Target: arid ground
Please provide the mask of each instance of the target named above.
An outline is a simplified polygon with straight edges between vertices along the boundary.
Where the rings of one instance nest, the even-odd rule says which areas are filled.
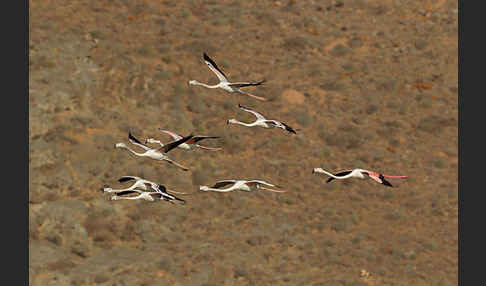
[[[446,0],[282,0],[278,1],[76,0],[29,1],[29,72],[29,280],[32,285],[458,285],[458,1]],[[120,141],[128,144],[128,131],[141,140],[151,137],[167,142],[172,139],[158,130],[162,128],[182,134],[220,135],[221,139],[202,141],[208,146],[225,148],[219,152],[175,149],[168,154],[178,162],[191,168],[187,173],[169,164],[135,156],[113,146]],[[186,205],[143,201],[109,201],[109,196],[99,191],[105,184],[118,189],[130,185],[117,182],[124,175],[140,176],[185,193]],[[264,85],[245,89],[269,100],[265,102],[221,90],[187,85],[191,79],[214,84],[219,81],[202,60],[203,51],[213,58],[232,81],[267,80]],[[221,179],[261,179],[283,186],[287,193],[234,191],[229,193],[199,192],[199,185],[211,185]],[[345,169],[362,168],[393,175],[408,175],[409,179],[389,179],[394,189],[368,179],[335,180],[326,184],[327,175],[311,174],[315,166],[334,172]],[[281,120],[299,130],[295,136],[280,129],[251,128],[225,124],[229,118],[250,122],[253,116],[238,109],[238,103],[252,108],[273,119]]]

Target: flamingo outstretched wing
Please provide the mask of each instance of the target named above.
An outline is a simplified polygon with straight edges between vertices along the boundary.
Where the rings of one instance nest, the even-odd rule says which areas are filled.
[[[213,60],[205,53],[203,53],[203,57],[205,62],[213,73],[215,73],[218,78],[221,82],[228,82],[228,80],[226,76]]]

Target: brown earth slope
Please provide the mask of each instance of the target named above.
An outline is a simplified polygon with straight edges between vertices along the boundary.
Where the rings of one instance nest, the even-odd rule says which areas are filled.
[[[29,274],[30,285],[458,285],[458,102],[458,29],[457,0],[234,1],[118,0],[107,1],[30,1],[30,45],[29,112],[30,174],[29,235],[30,247]],[[116,142],[127,142],[128,130],[142,140],[152,136],[165,142],[171,139],[158,131],[159,126],[186,135],[190,133],[222,136],[206,145],[224,147],[223,152],[173,150],[170,156],[192,169],[186,173],[164,162],[135,157],[124,150],[113,149]],[[110,201],[98,190],[106,184],[121,188],[117,180],[122,175],[141,176],[180,191],[192,192],[184,206],[164,202]],[[267,79],[265,86],[246,89],[270,100],[261,102],[244,96],[188,85],[190,79],[213,83],[218,80],[202,61],[202,52],[207,52],[233,81]],[[250,192],[210,193],[197,191],[199,185],[232,178],[260,178],[286,187],[288,193]],[[408,175],[409,179],[389,179],[397,188],[388,188],[370,180],[325,181],[326,177],[310,173],[315,166],[333,171],[359,167],[389,174]],[[296,137],[279,130],[226,125],[226,119],[252,120],[252,115],[238,110],[238,102],[299,129]]]

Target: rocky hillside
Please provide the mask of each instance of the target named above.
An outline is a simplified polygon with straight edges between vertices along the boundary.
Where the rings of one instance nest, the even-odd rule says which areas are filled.
[[[29,285],[458,285],[458,1],[446,0],[360,0],[202,1],[151,0],[73,1],[29,1],[30,34],[29,119],[29,245]],[[178,162],[191,168],[187,173],[167,163],[138,157],[113,147],[118,142],[128,143],[128,131],[141,140],[151,137],[167,142],[172,139],[159,131],[161,127],[183,135],[194,134],[221,136],[218,140],[205,141],[207,146],[225,148],[221,152],[173,150],[169,154]],[[187,193],[187,205],[141,201],[112,201],[98,190],[105,185],[122,188],[117,178],[127,175],[139,176]],[[212,57],[232,81],[267,79],[264,85],[245,89],[269,100],[265,102],[221,90],[187,85],[193,79],[212,84],[219,82],[202,60],[203,51]],[[199,192],[199,185],[213,185],[217,180],[258,178],[283,186],[287,193],[234,191],[227,193]],[[360,168],[396,175],[408,175],[409,179],[389,179],[395,188],[389,188],[370,180],[335,180],[327,184],[325,175],[311,174],[316,166],[332,171]],[[238,109],[239,103],[299,129],[296,136],[279,129],[249,128],[225,123],[230,118],[250,122],[254,116]]]

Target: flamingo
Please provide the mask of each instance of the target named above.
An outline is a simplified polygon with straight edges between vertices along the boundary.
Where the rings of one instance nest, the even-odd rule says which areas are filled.
[[[247,107],[245,107],[240,104],[238,104],[239,109],[251,113],[255,115],[257,119],[254,122],[250,123],[246,123],[239,121],[235,119],[231,119],[227,120],[227,124],[239,124],[244,126],[251,127],[257,126],[265,128],[280,128],[294,134],[296,134],[296,130],[293,129],[293,128],[286,124],[280,121],[274,120],[270,120],[266,119],[263,115]]]
[[[117,181],[122,182],[123,182],[135,180],[135,181],[130,187],[123,189],[114,189],[109,187],[105,187],[100,191],[111,193],[118,193],[126,191],[132,191],[138,188],[142,189],[144,191],[148,191],[148,189],[147,185],[148,185],[155,191],[157,191],[165,187],[154,182],[135,176],[123,176]],[[179,194],[188,194],[186,193],[173,191],[173,190],[166,189],[166,191]]]
[[[325,182],[329,183],[334,179],[345,179],[354,177],[361,179],[365,179],[367,175],[372,179],[379,183],[389,187],[393,187],[390,182],[389,182],[384,178],[408,178],[408,176],[392,176],[366,170],[362,169],[345,170],[334,174],[330,173],[326,171],[321,168],[314,168],[312,173],[322,173],[327,175],[331,177]]]
[[[198,148],[211,151],[215,151],[222,150],[222,148],[217,148],[202,146],[196,143],[198,142],[205,139],[216,139],[221,137],[215,136],[210,136],[196,135],[198,136],[194,136],[189,140],[177,146],[177,147],[188,150],[194,150]],[[183,137],[173,132],[159,128],[160,131],[165,133],[171,136],[174,140],[178,140],[182,138],[184,138]],[[165,145],[158,140],[151,138],[149,138],[145,140],[145,143],[156,144],[160,144],[158,145],[163,146]]]
[[[177,163],[169,158],[167,153],[179,145],[187,141],[193,137],[192,134],[181,139],[173,141],[159,148],[151,148],[143,144],[137,139],[129,132],[129,142],[145,150],[145,153],[138,153],[133,150],[124,143],[116,143],[114,148],[121,148],[126,149],[132,153],[137,156],[144,157],[148,157],[152,159],[161,161],[164,160],[170,163],[175,165],[185,171],[189,169],[184,166]]]
[[[276,190],[268,188],[261,186],[263,185],[280,188],[281,187],[261,180],[223,180],[217,182],[212,187],[204,186],[200,186],[199,190],[204,191],[227,192],[235,190],[252,191],[252,189],[258,189],[281,193],[286,191],[281,190]],[[232,184],[232,186],[224,189],[219,188]]]
[[[263,84],[266,80],[262,80],[257,82],[237,82],[233,83],[229,82],[226,76],[212,59],[205,53],[203,53],[203,58],[205,62],[208,66],[211,71],[216,74],[216,75],[220,81],[217,85],[209,85],[199,82],[195,80],[190,80],[189,83],[191,85],[198,85],[213,89],[216,88],[220,88],[228,92],[233,93],[238,93],[249,96],[262,101],[266,101],[268,99],[251,94],[241,90],[240,88],[250,86],[257,86]]]
[[[141,199],[149,201],[163,200],[171,202],[171,204],[173,200],[181,201],[185,205],[185,200],[179,198],[171,194],[167,193],[167,189],[162,185],[158,185],[157,191],[148,192],[150,191],[142,191],[134,189],[135,190],[127,190],[119,192],[115,195],[111,197],[111,200],[136,200]],[[134,196],[127,197],[122,195],[132,194],[134,193],[138,193],[138,195]]]

